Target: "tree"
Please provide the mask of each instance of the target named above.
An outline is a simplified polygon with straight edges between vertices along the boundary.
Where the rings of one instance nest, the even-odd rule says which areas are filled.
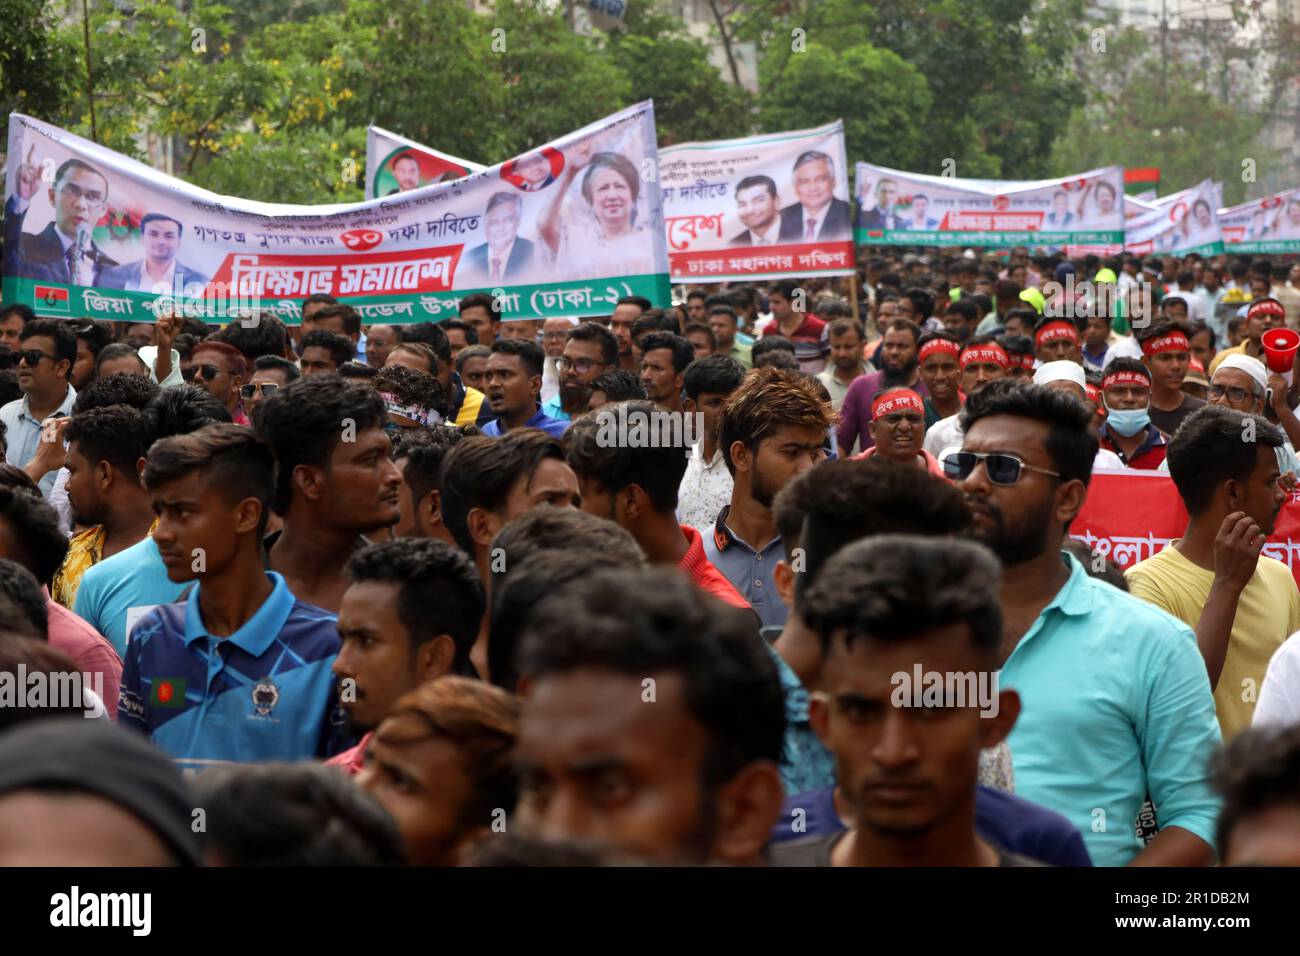
[[[931,107],[930,91],[923,75],[891,52],[863,44],[838,53],[812,43],[805,54],[793,58],[785,68],[785,78],[772,94],[760,101],[760,120],[763,130],[772,131],[805,128],[844,118],[847,148],[849,163],[860,159],[888,166],[917,170],[923,163],[927,141],[926,118]]]
[[[84,73],[78,78],[76,57],[66,38],[55,30],[52,19],[41,0],[5,0],[0,6],[0,147],[8,142],[8,119],[11,112],[20,111],[38,118],[61,115],[68,101],[78,96],[84,97]]]

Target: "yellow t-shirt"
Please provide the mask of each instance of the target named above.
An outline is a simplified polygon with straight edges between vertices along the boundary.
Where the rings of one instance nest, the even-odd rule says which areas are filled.
[[[1270,658],[1288,636],[1300,630],[1300,592],[1289,569],[1279,561],[1261,555],[1254,575],[1240,596],[1222,672],[1214,692],[1216,709],[1224,742],[1251,725],[1255,704]],[[1189,561],[1171,544],[1161,552],[1129,569],[1125,576],[1132,594],[1174,615],[1195,630],[1214,580],[1214,573]]]
[[[68,552],[51,582],[51,597],[62,606],[71,610],[82,578],[86,570],[101,561],[105,539],[105,528],[101,525],[96,525],[75,535],[70,539]]]
[[[1224,359],[1229,355],[1235,354],[1248,355],[1246,348],[1248,342],[1244,340],[1239,345],[1221,349],[1212,360],[1208,374],[1212,376]]]

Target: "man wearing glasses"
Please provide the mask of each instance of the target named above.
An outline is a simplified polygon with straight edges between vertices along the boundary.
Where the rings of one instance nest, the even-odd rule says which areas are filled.
[[[189,365],[183,369],[182,374],[185,382],[196,386],[217,398],[229,411],[235,424],[250,425],[241,403],[241,387],[246,374],[246,361],[241,353],[227,343],[205,339],[193,348],[189,358]]]
[[[239,393],[246,414],[251,420],[258,405],[301,376],[301,372],[295,364],[279,356],[273,355],[262,355],[255,360],[252,373],[248,382],[240,386]]]
[[[598,323],[587,321],[570,330],[567,334],[562,355],[554,361],[560,377],[560,387],[558,396],[543,404],[542,411],[550,418],[569,421],[586,411],[591,394],[591,384],[599,375],[616,366],[619,356],[619,343],[613,332]]]
[[[20,166],[15,192],[6,205],[5,247],[7,251],[6,273],[15,276],[87,286],[97,285],[102,270],[118,264],[98,247],[90,236],[107,207],[108,183],[104,176],[91,166],[77,159],[66,160],[56,171],[53,185],[49,189],[49,199],[54,211],[54,219],[39,233],[24,233],[21,225],[41,180],[39,164],[32,164],[33,148],[29,148],[26,162]]]
[[[1089,575],[1077,559],[1061,550],[1062,540],[1085,503],[1098,441],[1090,429],[1092,409],[1059,390],[1002,380],[969,396],[963,415],[963,449],[949,456],[944,468],[963,493],[973,515],[972,536],[991,548],[1002,564],[1001,600],[1003,611],[1000,687],[1017,691],[1022,701],[1021,717],[1009,736],[1017,795],[1063,814],[1081,831],[1095,865],[1209,865],[1214,861],[1213,836],[1219,805],[1208,784],[1207,761],[1221,740],[1209,680],[1192,630],[1176,618]],[[1159,833],[1143,848],[1133,824],[1147,794],[1159,811]]]
[[[42,435],[42,424],[52,417],[65,418],[70,415],[77,394],[68,381],[77,353],[76,337],[68,325],[47,320],[35,320],[28,323],[21,334],[20,347],[15,354],[18,360],[17,377],[23,397],[0,407],[0,421],[5,425],[7,442],[6,461],[23,469],[36,454]],[[48,497],[57,477],[57,469],[45,474],[38,482],[43,494]],[[54,422],[43,440],[61,440],[61,434],[53,430]]]

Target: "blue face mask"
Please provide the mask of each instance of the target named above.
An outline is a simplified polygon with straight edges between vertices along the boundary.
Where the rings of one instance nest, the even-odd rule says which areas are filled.
[[[1118,434],[1124,437],[1132,437],[1145,430],[1150,422],[1149,407],[1140,409],[1108,410],[1106,424]]]

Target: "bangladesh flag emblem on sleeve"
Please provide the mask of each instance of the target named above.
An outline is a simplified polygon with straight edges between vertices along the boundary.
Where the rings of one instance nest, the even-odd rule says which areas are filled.
[[[38,284],[34,286],[33,294],[34,306],[38,309],[50,312],[59,312],[66,313],[70,312],[69,293],[66,288]]]
[[[184,706],[186,687],[186,678],[157,678],[152,681],[149,701],[151,705],[159,707],[169,707],[178,708]]]

